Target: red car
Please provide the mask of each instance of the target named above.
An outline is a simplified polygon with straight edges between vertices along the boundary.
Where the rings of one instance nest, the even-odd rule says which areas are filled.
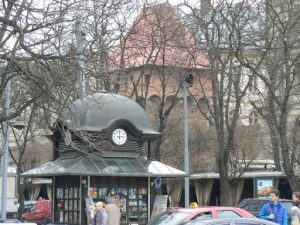
[[[38,200],[35,205],[31,210],[32,211],[28,213],[24,213],[22,216],[23,220],[34,223],[44,225],[51,222],[51,217],[52,213],[51,208],[51,201],[49,200]]]
[[[179,225],[187,222],[193,220],[205,219],[226,218],[256,218],[252,214],[242,209],[234,207],[221,207],[215,206],[217,207],[201,207],[193,209],[189,208],[172,208],[168,210],[152,221],[151,221],[149,225]]]

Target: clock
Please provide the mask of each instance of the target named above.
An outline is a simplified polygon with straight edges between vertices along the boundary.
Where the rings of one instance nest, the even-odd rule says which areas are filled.
[[[112,139],[115,144],[119,145],[123,145],[127,140],[127,134],[125,130],[121,129],[117,129],[113,131],[112,135]]]

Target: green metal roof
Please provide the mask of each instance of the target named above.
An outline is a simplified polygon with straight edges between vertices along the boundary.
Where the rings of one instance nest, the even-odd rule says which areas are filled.
[[[30,170],[22,174],[21,176],[26,177],[47,177],[67,175],[79,175],[102,176],[115,176],[138,177],[182,177],[186,176],[186,173],[182,171],[162,163],[158,161],[148,160],[145,156],[136,158],[104,158],[92,153],[93,154],[83,154],[78,156],[67,158],[59,158],[54,161],[51,161],[36,168]]]
[[[150,123],[147,115],[145,111],[138,103],[127,97],[113,93],[109,93],[105,91],[101,91],[92,95],[86,96],[85,98],[76,100],[73,104],[66,109],[63,114],[63,120],[68,124],[68,129],[72,129],[90,131],[101,131],[108,128],[112,123],[119,120],[123,120],[130,121],[137,129],[142,131],[143,135],[156,137],[156,138],[161,136],[161,133],[153,129]]]

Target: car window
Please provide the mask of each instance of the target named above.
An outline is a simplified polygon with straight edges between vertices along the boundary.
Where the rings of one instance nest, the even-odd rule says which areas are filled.
[[[162,215],[152,222],[151,221],[150,225],[168,225],[172,224],[173,225],[177,225],[181,223],[184,219],[190,215],[190,213],[184,212],[170,212],[168,213],[162,214]]]
[[[230,225],[230,221],[217,221],[219,222],[215,222],[208,224],[211,225]]]
[[[208,212],[202,212],[198,214],[194,217],[193,216],[192,220],[199,219],[211,219],[212,217],[212,212],[210,211],[206,211]]]
[[[233,223],[236,225],[267,225],[265,223],[261,222],[239,222],[241,221],[237,222],[237,221]]]
[[[217,218],[241,218],[241,216],[235,212],[234,212],[230,210],[221,210],[217,211]]]
[[[199,220],[201,221],[197,221],[193,220],[194,221],[191,221],[183,225],[230,225],[230,221],[217,221],[213,222],[203,221]]]
[[[34,212],[36,208],[36,205],[34,205],[30,210],[30,212]]]
[[[207,225],[207,223],[206,222],[196,221],[193,220],[191,221],[183,224],[186,225]]]

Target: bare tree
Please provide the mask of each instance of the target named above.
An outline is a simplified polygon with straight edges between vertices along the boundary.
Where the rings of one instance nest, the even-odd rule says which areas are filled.
[[[239,126],[244,123],[240,117],[242,113],[243,100],[252,81],[252,72],[240,63],[236,56],[239,51],[240,45],[244,48],[251,45],[251,40],[244,39],[244,34],[248,33],[249,28],[256,18],[260,16],[259,13],[251,8],[251,5],[247,0],[235,5],[233,1],[220,1],[210,4],[206,1],[209,7],[207,12],[199,10],[199,6],[195,6],[188,4],[183,5],[191,11],[186,16],[190,26],[194,30],[194,34],[199,41],[199,45],[206,53],[209,60],[210,70],[210,77],[212,84],[210,92],[205,91],[205,84],[200,82],[200,90],[205,100],[205,111],[199,106],[200,109],[209,122],[211,127],[215,129],[216,144],[215,153],[217,169],[220,175],[221,194],[220,199],[222,205],[234,205],[234,193],[230,192],[232,185],[235,185],[233,178],[240,176],[246,170],[247,164],[242,167],[238,164],[239,160],[246,158],[243,154],[244,148],[238,140],[243,138],[239,135]],[[250,51],[244,53],[253,57],[255,57]],[[253,160],[255,154],[246,156]]]
[[[266,122],[270,131],[270,138],[272,145],[275,163],[278,170],[283,169],[287,175],[292,190],[299,190],[299,178],[295,172],[295,165],[299,165],[298,160],[299,156],[297,153],[299,144],[295,139],[294,128],[297,128],[297,118],[298,113],[297,108],[299,102],[297,98],[299,90],[299,62],[300,55],[299,46],[299,29],[300,16],[298,12],[299,6],[298,1],[291,0],[284,3],[276,0],[266,0],[261,6],[265,13],[264,20],[264,33],[260,48],[260,53],[256,62],[250,60],[240,51],[238,55],[239,60],[243,65],[247,67],[258,77],[264,82],[266,89],[262,96],[264,108],[257,104],[252,103],[258,110]],[[262,30],[255,30],[252,31],[262,33]]]
[[[1,65],[1,75],[0,92],[1,96],[5,95],[5,89],[8,79],[12,79],[13,83],[13,91],[11,96],[12,104],[10,115],[6,118],[3,113],[3,107],[1,110],[0,122],[14,118],[20,115],[26,108],[35,102],[39,102],[41,106],[46,108],[54,102],[61,103],[65,95],[70,96],[70,93],[75,92],[65,87],[72,87],[75,85],[69,85],[74,81],[71,67],[66,65],[70,65],[70,58],[68,50],[62,51],[57,45],[56,41],[62,33],[57,33],[57,28],[58,24],[70,22],[70,19],[66,19],[61,16],[75,3],[61,4],[48,2],[49,5],[37,6],[34,1],[27,1],[15,0],[13,1],[3,1],[0,7],[3,13],[0,18],[1,22],[0,41],[1,55],[0,53]],[[4,98],[1,98],[2,106]]]
[[[7,117],[4,111],[4,107],[0,107],[0,123],[9,120],[13,121],[16,117],[28,115],[28,125],[21,139],[17,134],[18,152],[11,155],[17,167],[18,189],[20,205],[23,206],[23,190],[20,181],[20,175],[24,170],[23,165],[27,147],[27,142],[33,138],[36,134],[35,127],[44,128],[50,127],[53,122],[61,112],[63,108],[73,100],[76,95],[76,85],[77,80],[74,76],[74,60],[70,53],[68,44],[63,37],[71,34],[73,28],[67,30],[63,27],[68,27],[67,24],[73,23],[72,17],[64,16],[68,13],[72,15],[72,11],[76,5],[76,1],[61,2],[53,1],[43,1],[45,2],[18,0],[9,1],[3,0],[0,6],[1,11],[0,16],[1,27],[0,32],[0,72],[1,76],[0,85],[0,104],[3,105],[6,98],[6,87],[8,84],[8,80],[11,80],[12,91],[10,94],[10,113]],[[36,120],[36,118],[44,118],[40,120]]]

